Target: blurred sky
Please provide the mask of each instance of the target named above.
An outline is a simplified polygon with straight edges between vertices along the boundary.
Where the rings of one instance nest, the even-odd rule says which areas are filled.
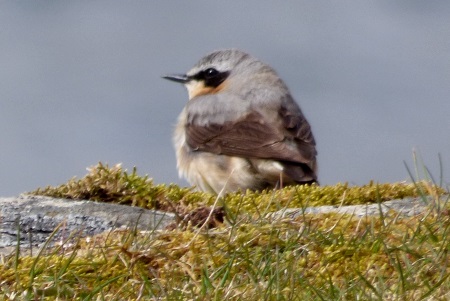
[[[140,174],[148,174],[158,183],[188,184],[178,178],[171,137],[174,124],[188,97],[182,86],[159,78],[164,74],[185,72],[205,54],[216,49],[233,47],[243,49],[274,67],[285,81],[310,122],[318,144],[320,184],[344,182],[363,185],[372,179],[379,182],[401,181],[410,179],[403,161],[413,168],[412,152],[416,148],[438,181],[440,172],[439,152],[442,158],[444,179],[448,181],[450,169],[450,1],[279,1],[106,1],[1,1],[0,7],[0,196],[11,196],[43,186],[62,184],[74,176],[81,177],[86,174],[86,168],[100,161],[112,165],[120,162],[129,170],[136,165]]]

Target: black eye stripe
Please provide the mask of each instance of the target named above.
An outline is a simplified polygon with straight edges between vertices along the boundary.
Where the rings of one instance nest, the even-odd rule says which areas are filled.
[[[221,72],[213,68],[208,68],[197,73],[196,75],[192,76],[192,78],[193,78],[200,81],[204,81],[206,87],[207,86],[212,87],[216,87],[220,85],[227,78],[229,74],[229,72]]]

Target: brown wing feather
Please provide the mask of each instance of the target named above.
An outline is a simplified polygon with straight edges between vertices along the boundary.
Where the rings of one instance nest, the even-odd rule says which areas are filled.
[[[310,163],[315,160],[316,153],[314,140],[309,125],[301,113],[293,115],[287,110],[283,108],[278,112],[283,121],[284,128],[279,128],[275,125],[266,123],[262,115],[255,111],[251,112],[244,116],[240,120],[218,124],[210,124],[200,126],[194,123],[186,124],[186,134],[187,142],[193,149],[226,155],[278,160],[302,163]]]

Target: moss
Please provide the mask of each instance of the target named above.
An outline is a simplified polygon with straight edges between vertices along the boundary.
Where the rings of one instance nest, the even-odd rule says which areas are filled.
[[[202,206],[213,205],[216,200],[216,195],[195,191],[191,188],[182,188],[174,184],[166,185],[155,185],[148,175],[139,176],[135,167],[130,174],[119,165],[111,167],[101,163],[88,169],[88,174],[80,179],[73,178],[65,184],[55,187],[39,188],[29,194],[71,199],[87,199],[95,201],[111,202],[174,212],[191,210]],[[340,183],[330,186],[305,185],[289,186],[279,190],[267,190],[260,192],[249,191],[233,193],[226,195],[220,200],[220,204],[235,212],[260,214],[289,207],[297,207],[328,205],[348,205],[374,203],[394,199],[409,197],[415,197],[426,194],[440,194],[445,192],[438,187],[427,182],[409,183],[388,183],[382,184],[371,182],[366,185],[360,186],[351,186],[347,183]]]

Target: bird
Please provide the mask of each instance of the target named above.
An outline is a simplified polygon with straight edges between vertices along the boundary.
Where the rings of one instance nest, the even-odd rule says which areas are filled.
[[[173,137],[179,176],[202,191],[218,194],[249,190],[260,191],[289,185],[318,183],[316,143],[310,125],[299,106],[293,98],[287,86],[272,67],[240,49],[222,49],[210,53],[202,58],[186,74],[169,74],[162,77],[168,80],[183,84],[187,89],[189,99],[178,118]]]

